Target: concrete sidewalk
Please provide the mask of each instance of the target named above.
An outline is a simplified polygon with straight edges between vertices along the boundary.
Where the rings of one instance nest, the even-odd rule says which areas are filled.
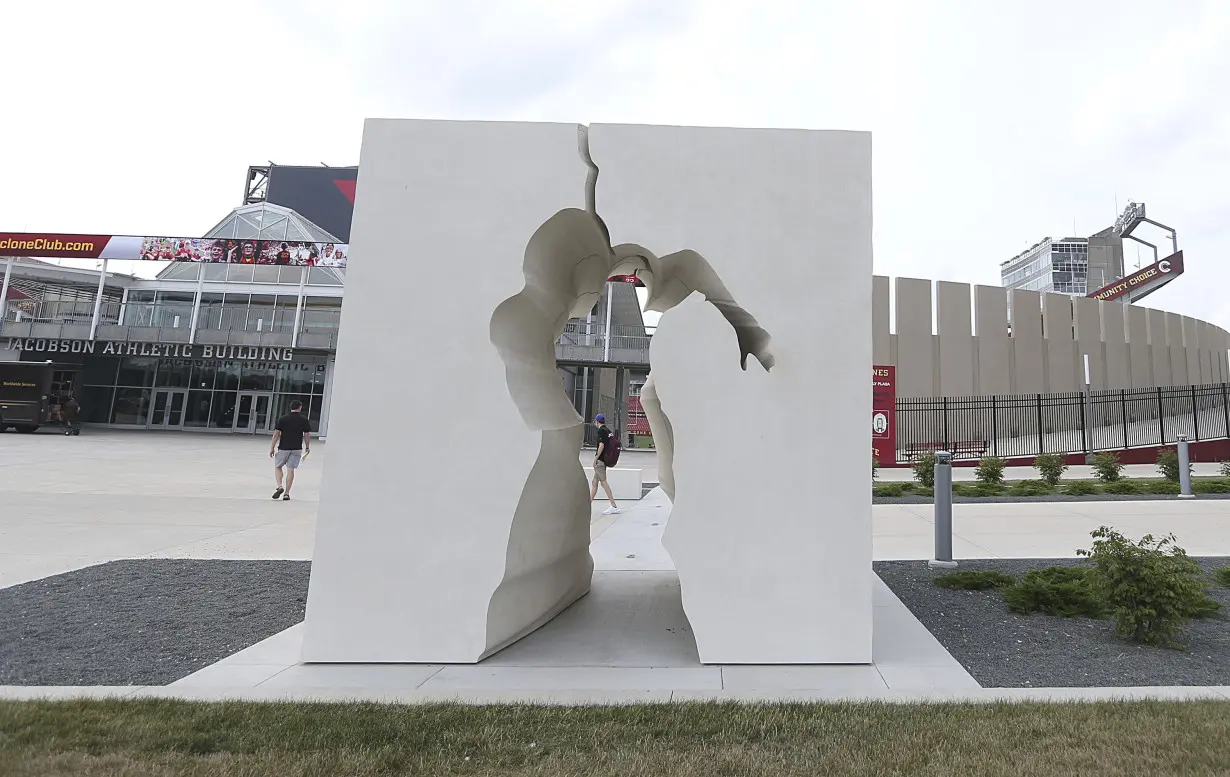
[[[659,489],[616,516],[600,516],[601,504],[595,505],[591,533],[596,569],[592,593],[535,633],[478,665],[300,665],[301,625],[291,628],[164,688],[0,688],[0,698],[142,697],[329,700],[610,703],[711,699],[754,700],[817,700],[882,699],[887,701],[1164,698],[1230,698],[1227,688],[982,689],[877,577],[875,581],[873,664],[862,666],[701,666],[679,596],[679,581],[660,541],[671,507]],[[267,440],[226,436],[116,433],[80,438],[5,435],[0,453],[0,587],[114,559],[129,558],[311,559],[314,537],[316,486],[327,447],[317,448],[289,504],[269,500]],[[1224,501],[964,504],[954,508],[954,549],[956,558],[1069,557],[1090,542],[1089,533],[1103,523],[1133,535],[1174,532],[1191,555],[1230,555],[1230,506]],[[927,559],[932,553],[931,505],[881,505],[872,507],[874,555],[878,559]],[[823,494],[816,494],[816,516],[826,517]]]

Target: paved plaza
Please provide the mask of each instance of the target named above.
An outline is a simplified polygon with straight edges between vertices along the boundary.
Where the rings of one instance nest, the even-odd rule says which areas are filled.
[[[197,698],[333,698],[582,701],[632,701],[703,698],[1104,698],[1143,695],[1186,698],[1230,695],[1226,689],[1059,689],[982,689],[877,577],[873,666],[758,667],[700,665],[679,600],[678,579],[660,541],[670,505],[659,489],[639,501],[624,503],[621,516],[603,516],[598,502],[590,529],[596,568],[592,593],[542,629],[476,666],[364,665],[300,665],[298,625],[166,687],[64,688],[9,687],[0,693],[13,698],[37,695],[170,695]],[[0,588],[118,559],[153,558],[310,560],[321,469],[329,454],[328,443],[318,443],[303,468],[291,502],[273,501],[267,438],[86,430],[81,437],[3,434],[0,438]],[[1073,556],[1097,526],[1111,524],[1130,535],[1173,532],[1192,556],[1230,556],[1230,502],[1168,500],[1100,503],[961,504],[954,507],[954,555],[958,558],[1052,558]],[[930,558],[933,536],[931,505],[874,505],[874,555],[877,560]],[[620,465],[643,468],[646,482],[656,480],[655,454],[627,451]],[[824,495],[814,495],[822,512]]]

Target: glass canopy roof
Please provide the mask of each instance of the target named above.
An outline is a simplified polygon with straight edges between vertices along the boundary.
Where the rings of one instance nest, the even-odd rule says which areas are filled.
[[[292,210],[266,201],[238,207],[203,236],[207,238],[227,238],[257,240],[282,240],[321,243],[339,243],[344,242]]]

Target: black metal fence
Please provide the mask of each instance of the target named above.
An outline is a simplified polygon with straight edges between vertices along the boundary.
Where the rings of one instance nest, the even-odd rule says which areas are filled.
[[[1226,383],[1196,386],[1023,395],[898,399],[896,407],[898,461],[907,461],[926,450],[949,450],[958,459],[976,459],[988,454],[1006,458],[1035,456],[1040,453],[1076,453],[1173,444],[1181,433],[1193,441],[1230,438],[1230,392]]]

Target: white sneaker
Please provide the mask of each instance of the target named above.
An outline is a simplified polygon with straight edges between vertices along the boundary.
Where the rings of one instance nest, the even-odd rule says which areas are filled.
[[[615,507],[610,507],[603,511],[603,515],[613,515],[618,514],[621,512],[619,508]]]

